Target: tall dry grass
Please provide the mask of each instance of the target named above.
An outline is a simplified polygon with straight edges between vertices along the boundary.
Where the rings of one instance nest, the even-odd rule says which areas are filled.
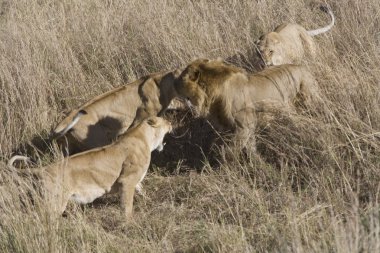
[[[174,157],[172,153],[155,154],[155,161],[144,183],[147,197],[137,196],[135,202],[135,218],[127,223],[119,212],[117,196],[105,197],[93,204],[83,207],[72,205],[68,208],[68,216],[53,221],[38,197],[30,198],[33,182],[6,168],[5,164],[15,147],[36,137],[45,138],[54,124],[70,109],[98,94],[148,73],[185,65],[194,57],[228,57],[239,52],[247,55],[252,49],[252,43],[263,33],[283,22],[296,22],[310,29],[324,25],[329,21],[327,15],[310,7],[309,1],[296,0],[274,1],[187,1],[181,0],[139,1],[117,0],[49,1],[21,0],[13,1],[1,0],[0,5],[0,152],[2,160],[0,167],[0,252],[297,252],[378,252],[380,248],[380,207],[379,203],[380,155],[379,143],[380,121],[380,2],[376,0],[355,1],[349,0],[329,1],[338,20],[333,30],[315,38],[320,52],[316,60],[310,63],[317,78],[325,100],[325,114],[320,113],[320,108],[311,108],[311,114],[289,115],[276,115],[270,124],[259,129],[257,133],[259,155],[248,153],[244,159],[237,158],[216,166],[208,154],[194,167],[187,161],[202,155],[197,143],[189,143],[184,138],[170,139],[172,147],[183,154]],[[199,123],[190,123],[194,128],[184,132],[187,136],[209,134]],[[227,150],[220,150],[217,157],[222,157]],[[169,159],[166,167],[161,158]]]

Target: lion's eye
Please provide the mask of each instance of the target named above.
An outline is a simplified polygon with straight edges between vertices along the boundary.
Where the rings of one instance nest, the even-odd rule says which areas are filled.
[[[274,51],[273,50],[269,50],[269,54],[273,54]]]

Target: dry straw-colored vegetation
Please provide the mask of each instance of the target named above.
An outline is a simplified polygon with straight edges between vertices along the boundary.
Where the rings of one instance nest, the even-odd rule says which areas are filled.
[[[144,182],[147,198],[137,196],[135,202],[135,218],[127,223],[119,211],[117,196],[107,196],[89,206],[70,205],[67,216],[54,221],[39,198],[29,198],[33,181],[6,168],[6,161],[18,146],[33,139],[46,138],[50,130],[67,111],[96,95],[148,73],[183,66],[196,56],[226,58],[239,52],[250,55],[253,41],[282,22],[296,22],[310,29],[329,23],[327,14],[310,7],[310,2],[301,0],[216,1],[206,0],[138,0],[84,0],[80,1],[2,0],[0,4],[0,154],[0,252],[279,252],[380,252],[380,67],[380,0],[329,0],[337,20],[334,30],[315,38],[319,48],[317,60],[309,63],[317,78],[325,100],[324,108],[311,108],[310,112],[297,115],[274,115],[272,123],[258,129],[258,155],[247,153],[244,157],[217,163],[215,157],[223,157],[225,150],[200,152],[199,147],[206,146],[209,133],[204,122],[190,121],[176,133],[186,133],[181,138],[168,137],[168,149],[162,154],[154,154],[153,165]],[[61,155],[52,148],[48,155],[41,155],[42,164]]]

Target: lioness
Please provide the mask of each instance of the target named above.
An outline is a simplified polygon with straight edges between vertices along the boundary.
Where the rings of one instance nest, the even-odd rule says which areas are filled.
[[[83,204],[90,203],[99,197],[108,192],[113,188],[113,191],[120,190],[121,196],[121,205],[127,217],[131,216],[132,212],[134,191],[140,188],[140,184],[144,177],[150,164],[151,154],[152,150],[163,148],[162,142],[166,133],[172,130],[171,122],[159,117],[149,117],[141,122],[137,127],[129,129],[127,132],[120,136],[116,142],[107,146],[94,149],[71,156],[51,165],[41,168],[32,169],[30,172],[40,178],[44,194],[49,205],[56,212],[63,213],[69,200],[70,199]],[[17,156],[9,160],[8,166],[13,168],[13,162],[23,157]]]
[[[277,27],[274,31],[261,36],[258,41],[255,42],[259,56],[266,66],[286,64],[300,64],[305,54],[305,48],[314,59],[316,52],[315,45],[312,36],[327,32],[334,26],[335,20],[334,16],[329,6],[328,6],[324,6],[331,19],[331,23],[325,27],[319,29],[307,31],[305,28],[297,24],[283,24]]]
[[[214,127],[220,131],[232,131],[236,133],[236,137],[244,146],[248,137],[256,125],[256,114],[258,110],[265,110],[266,106],[285,106],[292,107],[292,102],[300,95],[307,100],[314,95],[318,96],[314,77],[305,67],[294,65],[283,65],[270,68],[255,74],[247,74],[244,70],[217,60],[199,59],[189,64],[176,81],[175,85],[178,95],[190,101],[195,107],[201,115],[208,117]]]
[[[64,136],[67,137],[67,148],[70,154],[109,144],[118,135],[125,132],[128,128],[137,124],[143,119],[149,116],[160,116],[169,106],[176,94],[173,83],[176,77],[181,72],[178,70],[167,72],[161,72],[149,75],[139,79],[131,83],[112,90],[96,97],[92,99],[73,111],[57,125],[52,134],[52,138],[60,140],[61,145],[66,146]]]

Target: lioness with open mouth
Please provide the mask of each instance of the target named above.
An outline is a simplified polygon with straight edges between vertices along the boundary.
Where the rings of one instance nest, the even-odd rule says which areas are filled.
[[[67,204],[70,199],[83,204],[90,203],[107,192],[119,190],[121,194],[121,205],[127,217],[131,216],[132,212],[134,191],[136,187],[139,188],[141,182],[146,174],[151,158],[151,152],[156,149],[162,150],[163,146],[162,142],[165,134],[171,131],[172,127],[170,122],[160,117],[149,117],[141,122],[138,126],[129,130],[118,138],[116,142],[104,147],[94,149],[68,157],[54,164],[41,168],[31,169],[31,173],[37,176],[41,181],[45,198],[49,206],[53,208],[53,211],[62,214],[65,209]],[[20,155],[9,159],[8,166],[13,168],[13,161],[20,159],[26,159]]]

